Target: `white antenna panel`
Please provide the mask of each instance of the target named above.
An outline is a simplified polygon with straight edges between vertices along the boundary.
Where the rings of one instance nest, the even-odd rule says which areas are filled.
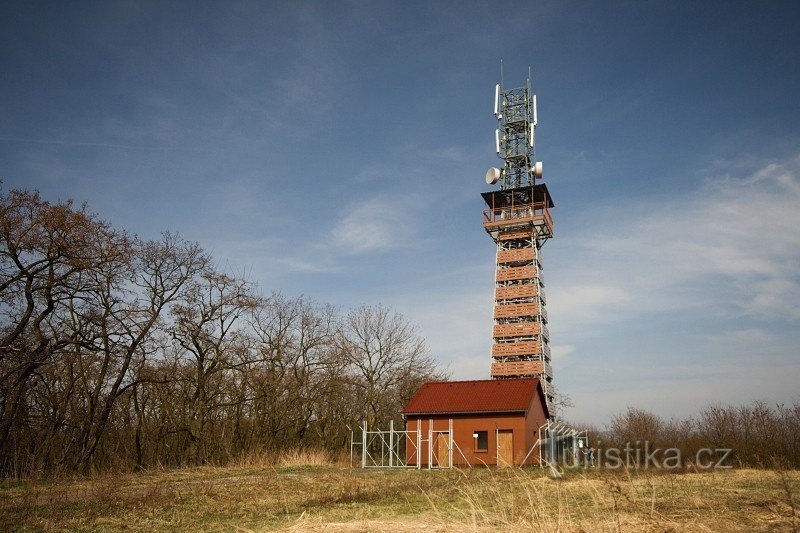
[[[497,118],[499,111],[499,93],[500,87],[498,83],[496,86],[495,92],[494,107],[494,114]]]
[[[533,147],[534,145],[534,133],[535,133],[534,129],[535,127],[533,123],[530,126],[530,146]]]
[[[538,119],[537,100],[537,96],[535,93],[533,96],[533,126],[538,125]]]
[[[500,150],[500,144],[499,133],[499,129],[496,129],[496,152],[499,156]]]
[[[534,174],[537,179],[542,179],[543,173],[543,165],[541,161],[535,163],[534,168]]]

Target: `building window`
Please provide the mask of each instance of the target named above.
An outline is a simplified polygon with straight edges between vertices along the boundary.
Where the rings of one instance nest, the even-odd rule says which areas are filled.
[[[484,452],[488,451],[488,431],[473,431],[474,447],[475,452]]]

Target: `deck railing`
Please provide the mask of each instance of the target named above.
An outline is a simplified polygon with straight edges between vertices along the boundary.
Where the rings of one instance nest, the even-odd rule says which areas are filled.
[[[544,202],[537,202],[532,204],[525,204],[518,206],[509,206],[498,208],[486,208],[483,212],[484,224],[495,224],[503,222],[532,221],[540,217],[548,227],[552,228],[553,222],[546,203]]]

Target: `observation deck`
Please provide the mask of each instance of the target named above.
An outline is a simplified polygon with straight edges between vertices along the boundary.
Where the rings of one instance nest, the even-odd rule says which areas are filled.
[[[483,212],[483,225],[485,229],[495,241],[513,239],[526,234],[530,234],[531,228],[536,230],[537,240],[543,241],[553,236],[553,221],[549,211],[554,205],[545,184],[538,184],[531,186],[525,186],[512,189],[506,189],[482,193],[483,198],[487,206]]]

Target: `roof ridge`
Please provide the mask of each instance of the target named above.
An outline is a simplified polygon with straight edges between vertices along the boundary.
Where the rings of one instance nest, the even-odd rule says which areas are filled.
[[[536,377],[524,377],[522,378],[486,379],[470,380],[453,380],[431,381],[424,382],[423,385],[436,384],[468,383],[495,382],[509,382],[529,380],[540,380]]]

